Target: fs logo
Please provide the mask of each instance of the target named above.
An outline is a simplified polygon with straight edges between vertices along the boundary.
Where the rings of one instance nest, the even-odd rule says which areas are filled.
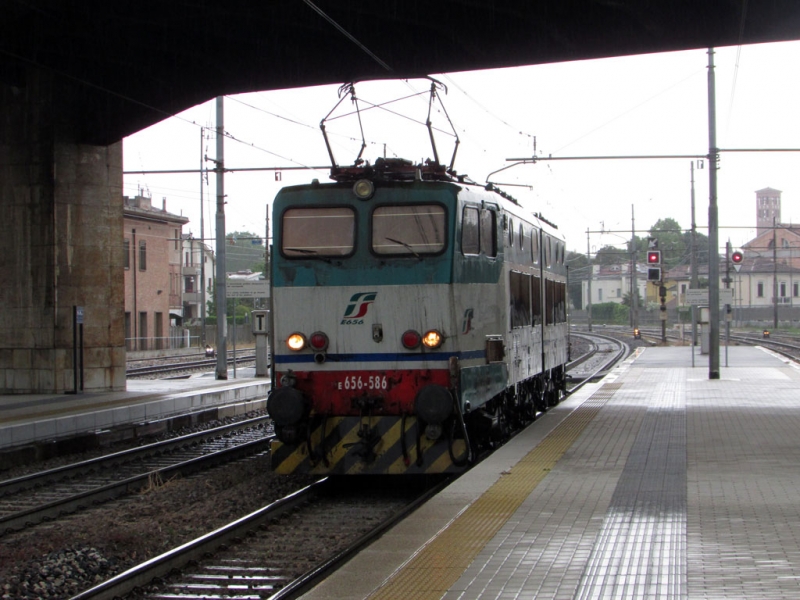
[[[355,294],[350,298],[350,302],[345,311],[341,323],[342,325],[359,324],[363,324],[363,318],[367,313],[370,304],[374,302],[378,292],[361,292]]]
[[[468,334],[472,329],[472,320],[474,316],[474,312],[472,308],[469,308],[465,310],[463,321],[462,324],[462,329],[461,334]]]

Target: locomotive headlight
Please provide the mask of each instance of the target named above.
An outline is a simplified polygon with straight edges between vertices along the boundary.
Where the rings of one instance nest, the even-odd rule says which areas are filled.
[[[374,184],[370,181],[366,179],[362,179],[355,182],[353,188],[353,192],[356,197],[361,200],[368,200],[373,196],[374,192]]]
[[[433,349],[440,347],[444,340],[442,334],[435,330],[431,330],[426,332],[422,338],[422,344],[427,347]]]
[[[300,333],[293,333],[288,337],[286,341],[287,347],[291,350],[296,351],[300,351],[305,347],[306,343],[305,337]]]

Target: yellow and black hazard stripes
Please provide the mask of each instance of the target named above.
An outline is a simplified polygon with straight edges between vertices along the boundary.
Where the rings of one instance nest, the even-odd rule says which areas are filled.
[[[384,416],[380,417],[316,417],[312,422],[310,434],[307,439],[295,445],[288,445],[276,440],[271,443],[273,472],[281,474],[298,473],[351,475],[356,474],[428,474],[460,471],[466,466],[467,450],[465,440],[458,438],[454,439],[446,431],[438,440],[429,440],[420,429],[415,417]]]

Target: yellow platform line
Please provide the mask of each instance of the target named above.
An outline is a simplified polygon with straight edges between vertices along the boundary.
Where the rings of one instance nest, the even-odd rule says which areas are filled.
[[[478,554],[500,529],[573,444],[611,396],[621,386],[617,384],[605,384],[591,398],[575,410],[534,448],[437,536],[430,541],[367,598],[371,600],[410,598],[417,600],[440,599],[456,582]]]

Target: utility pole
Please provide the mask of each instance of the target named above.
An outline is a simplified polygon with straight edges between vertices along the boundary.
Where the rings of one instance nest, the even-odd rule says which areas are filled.
[[[777,226],[776,217],[773,215],[773,293],[773,329],[777,330],[778,326],[778,291],[777,268],[777,243],[776,236]]]
[[[690,162],[691,196],[691,250],[690,254],[691,266],[691,281],[690,288],[695,289],[699,288],[697,247],[697,236],[695,216],[695,200],[694,177],[694,161]],[[693,348],[697,342],[697,306],[691,305],[692,331],[692,344]]]
[[[636,273],[636,254],[635,231],[634,206],[633,203],[631,209],[632,217],[631,240],[631,323],[631,327],[635,330],[638,326],[638,289]]]
[[[592,286],[593,266],[591,261],[589,229],[587,227],[587,258],[589,270],[587,288],[587,307],[588,329],[591,333],[592,330]]]
[[[725,310],[726,332],[725,363],[725,366],[728,367],[728,349],[730,345],[730,331],[731,309],[731,305],[726,303]],[[725,288],[726,290],[730,288],[731,279],[730,270],[732,251],[732,246],[729,239],[726,244],[726,254],[725,277]]]
[[[207,345],[206,336],[206,299],[205,276],[205,250],[204,219],[203,215],[204,209],[204,196],[203,192],[204,180],[203,176],[204,158],[203,146],[204,140],[204,128],[200,127],[200,137],[201,141],[200,148],[200,279],[201,305],[200,309],[201,317],[201,345],[204,351]]]
[[[217,158],[215,164],[217,199],[216,224],[216,245],[217,251],[215,293],[215,301],[217,312],[217,361],[215,379],[222,380],[227,380],[227,313],[226,290],[226,272],[225,249],[226,239],[224,206],[225,202],[224,187],[224,136],[223,97],[219,95],[216,99],[216,114],[217,128],[216,151]]]
[[[719,303],[719,267],[718,234],[717,174],[719,155],[716,145],[715,86],[714,61],[714,48],[708,48],[708,112],[709,134],[709,186],[710,190],[708,219],[709,233],[709,311],[710,315],[709,350],[709,379],[720,379],[719,351],[719,320],[720,316]]]

